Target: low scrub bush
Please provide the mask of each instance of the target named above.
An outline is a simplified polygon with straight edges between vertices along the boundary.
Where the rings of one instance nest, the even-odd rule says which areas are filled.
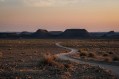
[[[50,66],[57,67],[61,69],[65,68],[64,67],[64,64],[60,63],[56,61],[56,56],[49,54],[44,54],[46,55],[42,55],[44,56],[42,57],[40,65],[47,66],[47,65]]]
[[[109,54],[113,54],[113,52],[108,52]]]
[[[116,57],[113,57],[113,61],[119,61],[119,57],[118,56],[114,56]]]
[[[50,65],[55,59],[55,57],[53,55],[49,54],[43,54],[41,57],[40,61],[40,65]]]
[[[89,53],[88,56],[89,57],[95,58],[96,56],[97,55],[93,53]]]
[[[112,58],[110,57],[105,57],[104,61],[108,62],[112,62]]]
[[[105,54],[103,54],[104,57],[109,56],[106,52]]]
[[[87,52],[83,51],[84,52],[80,52],[80,56],[82,57],[83,56],[87,56],[88,55]]]

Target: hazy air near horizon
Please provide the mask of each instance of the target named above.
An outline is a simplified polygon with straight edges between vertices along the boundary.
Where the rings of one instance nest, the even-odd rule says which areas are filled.
[[[46,29],[50,31],[55,31],[53,30],[60,31],[64,31],[65,29],[72,28],[81,28],[86,29],[90,32],[102,32],[106,31],[106,32],[111,30],[118,31],[119,33],[119,0],[0,0],[0,32],[9,32],[16,31],[14,32],[29,31],[33,32],[36,31],[38,29]]]

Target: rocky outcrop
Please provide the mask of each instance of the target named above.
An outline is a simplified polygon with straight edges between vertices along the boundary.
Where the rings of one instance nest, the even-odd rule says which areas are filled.
[[[32,37],[39,38],[50,38],[51,37],[50,33],[46,30],[42,29],[38,29],[35,33],[32,34]]]
[[[111,32],[99,32],[89,33],[87,30],[83,29],[66,29],[64,32],[60,31],[48,31],[44,29],[39,29],[35,32],[27,32],[25,31],[20,33],[18,32],[0,32],[0,38],[24,38],[22,39],[26,38],[25,39],[29,38],[27,39],[31,38],[30,39],[35,38],[39,38],[43,39],[41,38],[54,39],[66,39],[64,38],[68,39],[72,39],[85,38],[100,38],[98,39],[103,38],[109,39],[107,38],[111,39],[109,38],[113,39],[111,38],[119,39],[119,32],[109,31]]]
[[[87,30],[83,29],[68,29],[64,31],[61,35],[61,37],[66,38],[86,38],[90,37],[90,36]]]
[[[106,33],[101,37],[106,38],[119,38],[119,33],[117,33],[113,31],[110,31]]]

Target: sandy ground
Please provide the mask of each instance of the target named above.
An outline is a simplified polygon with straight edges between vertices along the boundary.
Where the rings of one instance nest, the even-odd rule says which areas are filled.
[[[115,66],[109,65],[98,63],[93,62],[89,61],[91,62],[82,61],[78,59],[73,59],[75,58],[68,57],[68,55],[77,53],[78,51],[78,50],[73,48],[65,47],[61,45],[59,44],[61,43],[56,43],[57,46],[63,48],[71,50],[69,53],[67,53],[57,54],[58,57],[63,60],[68,60],[79,63],[84,64],[89,64],[93,66],[98,66],[102,68],[110,70],[115,74],[116,74],[119,79],[119,66]]]
[[[79,60],[76,59],[75,61],[77,61],[79,64],[78,64],[74,62],[66,61],[65,62],[64,58],[74,61],[74,59],[68,58],[68,56],[65,56],[67,52],[69,52],[71,49],[66,47],[63,47],[66,49],[62,49],[62,48],[55,45],[55,43],[60,46],[57,42],[58,42],[62,40],[56,40],[35,39],[28,40],[22,39],[24,40],[0,40],[0,79],[80,79],[117,79],[114,74],[111,73],[111,72],[101,68],[98,66],[99,67],[88,65],[90,64],[81,64],[80,63]],[[52,58],[53,54],[54,56],[55,54],[59,55],[63,55],[61,56],[63,60],[60,60]],[[73,51],[74,53],[78,50],[75,49],[72,49],[73,50],[69,53],[72,54]],[[51,55],[51,57],[47,57],[47,55]],[[44,53],[46,56],[46,58],[44,58]],[[63,39],[62,41],[64,41],[65,42]],[[58,54],[61,53],[63,54]],[[69,40],[65,40],[67,41]]]

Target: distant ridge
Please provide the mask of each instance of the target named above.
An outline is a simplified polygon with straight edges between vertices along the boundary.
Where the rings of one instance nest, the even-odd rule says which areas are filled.
[[[119,33],[117,32],[112,31],[108,32],[98,32],[90,33],[85,29],[66,29],[64,32],[60,31],[48,31],[44,29],[39,29],[35,32],[30,32],[24,31],[20,33],[15,32],[11,33],[13,32],[8,33],[10,32],[1,32],[0,34],[0,38],[5,38],[10,39],[8,38],[12,39],[10,38],[17,39],[21,38],[25,39],[29,39],[36,38],[43,39],[41,38],[45,39],[43,38],[48,39],[75,39],[86,38],[84,39],[91,38],[101,38],[102,40],[102,38],[106,39],[104,38],[109,39],[107,38],[111,39],[109,38],[114,39],[112,38],[116,39],[119,39]]]
[[[106,33],[101,37],[108,38],[119,38],[119,34],[114,31],[110,31]]]

